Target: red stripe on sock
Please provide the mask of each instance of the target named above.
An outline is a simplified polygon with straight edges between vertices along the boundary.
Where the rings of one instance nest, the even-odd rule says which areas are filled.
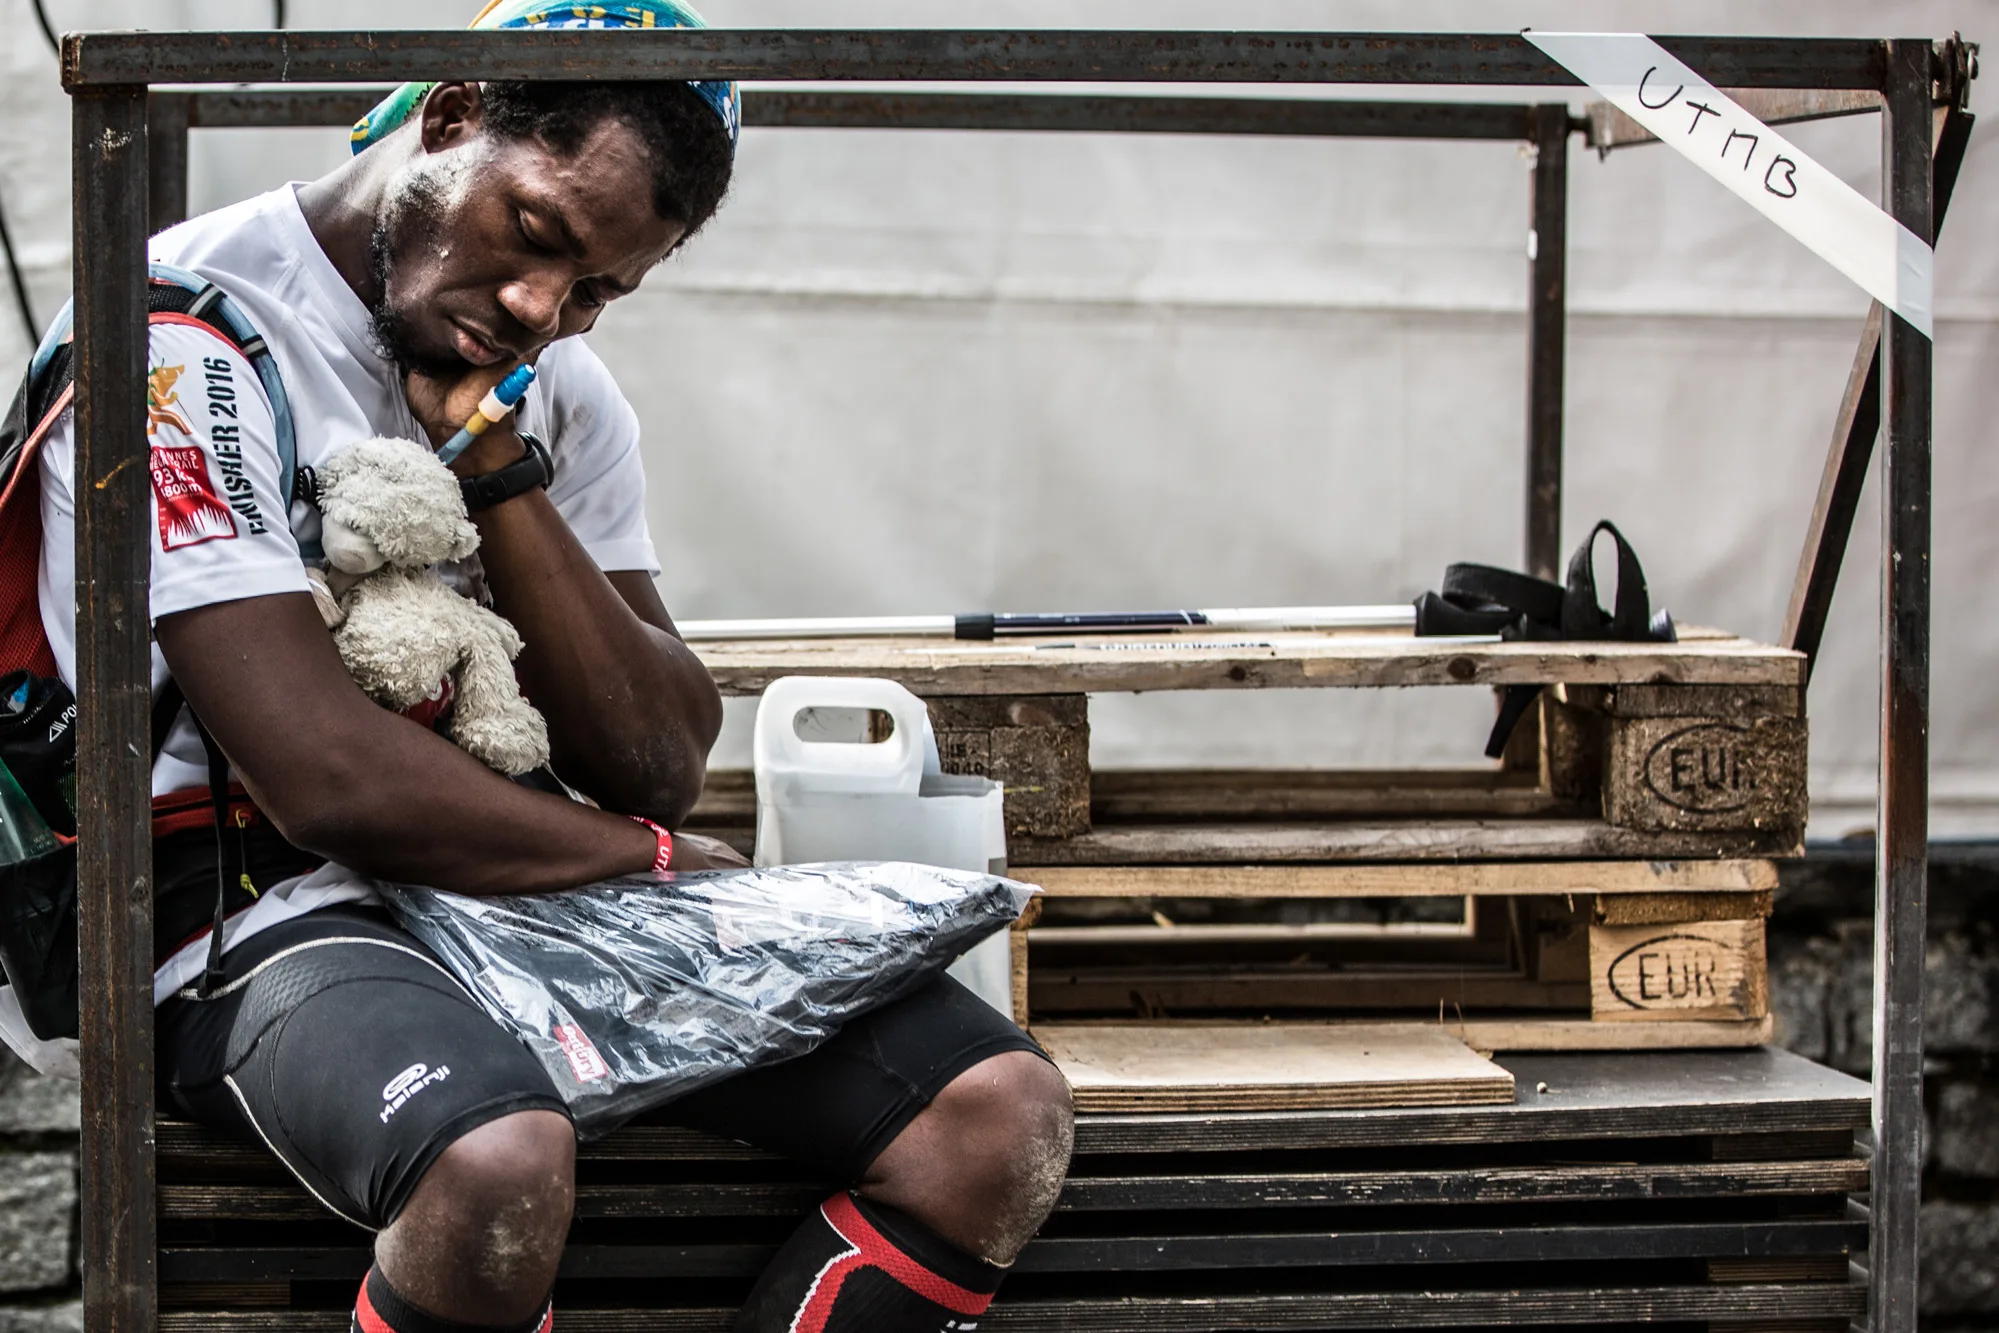
[[[901,1285],[963,1317],[983,1314],[993,1300],[992,1294],[971,1291],[936,1274],[901,1251],[869,1223],[846,1193],[829,1198],[820,1208],[828,1223],[857,1250],[857,1266],[864,1264],[881,1269]]]
[[[364,1281],[356,1299],[354,1314],[355,1323],[361,1333],[398,1333],[395,1329],[384,1320],[373,1306]],[[553,1323],[553,1307],[551,1302],[536,1326],[535,1333],[552,1333]]]
[[[356,1324],[362,1333],[396,1333],[378,1313],[369,1298],[365,1279],[356,1298],[354,1314]]]

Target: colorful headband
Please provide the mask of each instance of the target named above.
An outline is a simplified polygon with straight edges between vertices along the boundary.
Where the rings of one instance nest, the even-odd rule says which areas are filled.
[[[491,0],[469,26],[474,29],[591,28],[619,30],[642,30],[660,28],[705,28],[706,23],[691,7],[676,0],[630,0],[616,4],[553,4],[545,0]],[[405,84],[393,92],[355,125],[350,136],[353,153],[360,153],[407,122],[435,84]],[[690,86],[721,118],[733,145],[738,139],[740,131],[740,100],[736,83],[726,81],[690,81]]]

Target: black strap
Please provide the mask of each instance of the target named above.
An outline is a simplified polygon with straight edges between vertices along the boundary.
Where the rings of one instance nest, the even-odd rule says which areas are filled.
[[[150,718],[150,751],[153,762],[157,763],[172,728],[185,703],[184,697],[176,681],[169,678],[154,701]]]
[[[1463,563],[1448,566],[1440,592],[1428,592],[1416,601],[1416,633],[1423,636],[1496,634],[1509,641],[1676,641],[1676,630],[1668,612],[1652,615],[1644,572],[1633,549],[1612,522],[1600,521],[1570,559],[1565,585],[1486,565]],[[1516,726],[1542,690],[1540,685],[1508,686],[1484,753],[1491,758],[1500,758]],[[1607,532],[1614,543],[1618,573],[1615,605],[1609,613],[1600,606],[1594,564],[1595,539]]]
[[[207,770],[216,841],[216,893],[208,955],[199,991],[205,996],[222,983],[223,931],[226,915],[226,896],[232,868],[228,851],[230,843],[225,831],[228,818],[228,760],[210,732],[190,708],[187,713],[201,739],[207,758]],[[151,752],[156,764],[165,743],[186,702],[178,683],[169,678],[154,701],[151,713]]]
[[[228,760],[204,724],[190,710],[190,714],[205,749],[216,842],[216,895],[206,964],[198,992],[205,998],[224,982],[223,941],[226,914],[226,895],[231,876],[228,852],[229,841],[225,832],[228,815]]]

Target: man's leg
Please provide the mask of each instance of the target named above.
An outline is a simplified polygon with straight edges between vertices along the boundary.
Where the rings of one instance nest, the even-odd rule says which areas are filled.
[[[370,1284],[363,1292],[376,1317],[373,1324],[357,1309],[356,1324],[366,1333],[442,1333],[435,1313],[458,1325],[530,1330],[542,1327],[549,1310],[548,1298],[570,1222],[574,1198],[575,1132],[564,1115],[529,1110],[486,1123],[452,1142],[426,1171],[396,1221],[378,1235]],[[394,1294],[393,1301],[383,1299],[382,1286]]]
[[[977,1322],[1009,1265],[1052,1210],[1066,1174],[1072,1138],[1071,1095],[1059,1073],[1019,1029],[956,983],[947,981],[858,1020],[811,1055],[736,1078],[681,1103],[682,1120],[823,1166],[855,1186],[827,1200],[787,1241],[757,1284],[735,1326],[739,1333],[931,1333]]]
[[[376,1261],[356,1302],[354,1325],[365,1333],[439,1333],[450,1328],[535,1329],[547,1324],[550,1292],[573,1204],[574,1134],[558,1096],[531,1054],[487,1017],[411,938],[374,914],[334,909],[275,927],[228,955],[228,983],[208,1000],[184,993],[158,1010],[163,1102],[201,1120],[260,1140],[333,1212],[377,1232]]]
[[[998,1265],[1010,1264],[1051,1213],[1067,1173],[1073,1141],[1071,1094],[1064,1078],[1044,1057],[1016,1050],[989,1058],[952,1080],[872,1163],[855,1193],[914,1218],[958,1248]]]

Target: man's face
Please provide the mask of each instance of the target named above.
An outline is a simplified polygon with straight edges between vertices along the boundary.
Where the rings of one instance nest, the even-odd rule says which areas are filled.
[[[652,207],[651,165],[638,135],[618,120],[604,120],[573,153],[561,154],[538,140],[513,141],[481,131],[469,120],[436,136],[426,123],[424,147],[389,185],[373,228],[373,261],[378,291],[372,314],[383,349],[404,368],[443,378],[532,355],[550,342],[589,330],[607,302],[629,292],[680,241],[684,228],[658,217]]]

